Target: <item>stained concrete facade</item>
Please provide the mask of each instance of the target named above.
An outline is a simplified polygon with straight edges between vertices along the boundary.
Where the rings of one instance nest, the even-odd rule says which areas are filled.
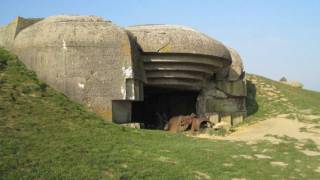
[[[170,25],[144,25],[122,28],[107,20],[93,16],[71,16],[61,15],[40,19],[27,19],[19,17],[8,25],[0,28],[0,45],[14,52],[27,67],[37,73],[38,77],[52,87],[74,100],[86,105],[90,109],[108,120],[118,123],[124,123],[134,121],[139,121],[140,116],[135,116],[137,110],[142,112],[151,107],[143,103],[149,101],[160,94],[164,98],[171,96],[169,100],[162,101],[158,106],[156,102],[151,102],[156,108],[149,112],[156,114],[161,111],[168,116],[173,115],[174,109],[183,109],[178,113],[189,113],[194,110],[200,117],[210,113],[241,113],[245,116],[245,99],[246,93],[245,76],[241,58],[235,50],[227,48],[220,42],[202,33],[187,27]],[[175,94],[183,94],[179,101],[174,102]],[[167,101],[172,101],[174,105],[167,106]],[[150,89],[156,90],[158,94],[154,94]],[[186,101],[193,98],[194,100]]]

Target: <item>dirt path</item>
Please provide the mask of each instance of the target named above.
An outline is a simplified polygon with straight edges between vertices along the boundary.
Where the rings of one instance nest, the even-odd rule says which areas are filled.
[[[320,128],[314,128],[316,124],[301,122],[297,120],[289,119],[282,116],[286,115],[279,116],[272,118],[267,119],[263,121],[258,122],[252,125],[246,125],[238,127],[235,132],[223,137],[221,136],[211,136],[207,134],[201,134],[196,137],[215,139],[237,141],[245,141],[249,144],[253,144],[261,140],[268,140],[274,143],[278,143],[282,141],[282,138],[277,138],[274,136],[281,137],[285,137],[285,136],[296,139],[303,144],[305,142],[309,139],[313,141],[320,148]],[[320,152],[304,151],[305,154],[310,155],[320,155]]]
[[[286,136],[300,140],[311,139],[320,146],[320,138],[319,134],[307,132],[301,132],[301,128],[305,128],[309,129],[314,125],[300,122],[298,120],[294,120],[285,118],[271,118],[266,120],[265,120],[252,125],[238,128],[236,132],[226,137],[226,138],[231,140],[252,141],[264,139],[273,141],[278,140],[266,135]]]

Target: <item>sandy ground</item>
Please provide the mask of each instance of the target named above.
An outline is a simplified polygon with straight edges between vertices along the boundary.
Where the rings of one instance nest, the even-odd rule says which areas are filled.
[[[244,141],[248,144],[255,144],[259,141],[263,140],[267,140],[275,144],[280,142],[285,141],[285,137],[293,138],[297,140],[296,148],[300,150],[304,153],[308,155],[313,156],[320,155],[320,152],[316,151],[303,150],[302,146],[310,140],[312,140],[318,147],[320,150],[320,124],[313,120],[320,119],[320,115],[314,115],[311,109],[299,109],[296,107],[285,98],[285,95],[274,86],[265,83],[254,76],[248,76],[247,79],[257,86],[257,95],[267,98],[270,101],[279,101],[287,106],[291,110],[292,114],[279,114],[277,111],[269,113],[274,114],[278,114],[273,117],[256,123],[251,125],[243,125],[236,128],[234,132],[225,136],[217,136],[206,134],[200,134],[196,137],[204,138],[225,140],[236,141]],[[301,120],[300,122],[298,118]]]
[[[272,136],[284,137],[285,136],[296,139],[301,143],[305,142],[309,139],[313,141],[320,147],[320,128],[314,128],[315,124],[300,122],[301,121],[286,118],[286,115],[279,115],[279,116],[272,118],[267,119],[263,121],[258,122],[252,125],[246,125],[238,127],[235,132],[223,137],[221,136],[213,136],[206,134],[201,134],[196,137],[215,139],[237,141],[244,141],[249,144],[253,144],[261,140],[268,140],[274,143],[278,143],[283,140]],[[312,156],[316,155],[320,155],[320,152],[308,151],[302,151],[306,154]],[[306,131],[301,131],[301,128],[308,130]],[[318,116],[314,116],[311,118],[319,118]]]

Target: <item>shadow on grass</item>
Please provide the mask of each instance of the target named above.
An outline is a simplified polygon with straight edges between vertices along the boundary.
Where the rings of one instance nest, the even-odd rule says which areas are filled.
[[[247,91],[246,104],[247,112],[247,116],[250,116],[254,114],[258,111],[259,107],[257,102],[256,99],[256,88],[255,83],[254,85],[251,81],[247,80]]]

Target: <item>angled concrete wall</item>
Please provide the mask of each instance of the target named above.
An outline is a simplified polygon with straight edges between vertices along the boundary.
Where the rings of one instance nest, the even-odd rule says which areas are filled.
[[[246,115],[246,101],[247,91],[246,84],[245,73],[242,60],[239,54],[233,49],[229,48],[230,53],[232,62],[230,66],[223,68],[219,70],[215,73],[214,78],[208,81],[206,87],[202,89],[198,98],[197,109],[197,114],[203,115],[213,113],[219,113],[222,117],[226,115],[232,115],[232,121],[234,126],[240,123]]]
[[[26,28],[31,25],[42,20],[42,18],[30,18],[28,19],[20,17],[17,17],[16,19],[9,24],[5,26],[0,28],[0,45],[1,47],[5,47],[9,49],[12,47],[14,40],[18,33],[25,28]]]
[[[205,85],[207,80],[219,69],[229,66],[231,62],[231,59],[229,51],[222,43],[206,35],[191,28],[173,25],[139,25],[125,28],[132,33],[141,49],[141,60],[143,61],[147,79],[146,86],[151,86],[171,88],[183,90],[193,90],[200,91]]]
[[[141,75],[134,79],[135,73],[140,71],[133,70],[134,59],[131,42],[126,32],[110,22],[97,17],[79,16],[53,16],[45,19],[25,29],[17,35],[12,49],[27,66],[29,68],[35,71],[40,79],[44,81],[54,88],[62,92],[72,99],[85,104],[91,109],[99,114],[108,120],[112,120],[112,100],[141,100],[141,93],[139,90],[140,80],[142,79]]]

